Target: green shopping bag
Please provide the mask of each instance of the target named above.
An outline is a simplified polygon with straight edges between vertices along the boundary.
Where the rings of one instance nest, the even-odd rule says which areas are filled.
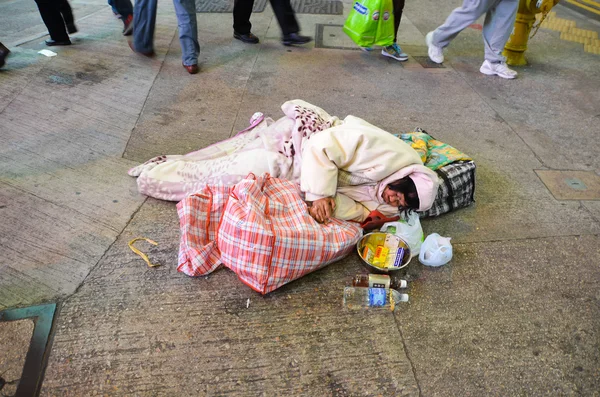
[[[387,46],[393,44],[394,40],[394,26],[393,5],[392,0],[360,0],[355,2],[353,7],[343,27],[344,32],[360,47],[370,47],[374,45],[381,46]]]

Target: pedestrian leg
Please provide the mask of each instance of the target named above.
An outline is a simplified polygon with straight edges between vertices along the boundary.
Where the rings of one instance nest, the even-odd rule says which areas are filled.
[[[397,39],[398,31],[400,23],[405,2],[405,0],[393,0],[393,7],[394,29],[394,39],[393,43],[389,45],[384,47],[381,52],[383,56],[392,58],[398,61],[404,61],[408,60],[408,56],[397,43]]]
[[[48,30],[51,40],[58,42],[70,42],[69,37],[66,30],[64,21],[60,12],[59,3],[55,0],[35,0],[41,15],[42,19]]]
[[[473,23],[500,0],[464,0],[462,6],[453,10],[444,23],[433,31],[432,40],[432,44],[442,48],[447,46],[460,32]]]
[[[130,0],[109,0],[109,4],[113,8],[113,12],[119,14],[124,21],[128,16],[133,15],[133,6]]]
[[[235,33],[242,35],[248,35],[251,31],[251,27],[250,18],[253,8],[254,0],[234,0],[233,17],[233,29]]]
[[[111,6],[113,13],[121,19],[124,25],[123,32],[124,35],[127,36],[131,35],[133,31],[133,6],[130,0],[108,0],[108,4]]]
[[[4,67],[6,57],[7,57],[10,52],[10,50],[0,42],[0,69],[3,65]]]
[[[200,49],[198,41],[197,20],[194,0],[173,0],[174,7],[178,22],[179,37],[182,53],[182,62],[184,66],[188,66],[197,65],[198,61],[198,56]]]
[[[270,2],[281,29],[283,35],[286,36],[294,33],[298,33],[300,29],[299,25],[295,16],[295,13],[291,5],[290,0],[270,0]]]
[[[133,45],[134,52],[135,51],[145,55],[151,55],[154,53],[153,40],[156,18],[157,4],[157,0],[137,0],[134,9]]]
[[[76,33],[77,29],[74,23],[74,19],[71,6],[67,0],[59,0],[60,4],[59,9],[67,29],[67,32],[70,34]]]
[[[485,50],[485,59],[493,63],[500,63],[505,61],[505,57],[501,54],[513,28],[519,3],[519,0],[501,0],[498,4],[487,12],[482,32]]]
[[[403,11],[404,6],[405,4],[405,0],[393,0],[393,4],[394,10],[393,8],[394,18],[394,42],[397,42],[397,35],[399,28]]]
[[[108,5],[111,7],[113,14],[119,18],[123,18],[122,17],[118,11],[116,7],[115,0],[108,0]]]

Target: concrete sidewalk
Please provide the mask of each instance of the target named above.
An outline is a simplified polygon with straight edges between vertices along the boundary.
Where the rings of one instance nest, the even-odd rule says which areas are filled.
[[[120,26],[102,0],[73,1],[79,31],[74,46],[51,49],[59,55],[48,59],[36,53],[42,48],[44,28],[32,5],[18,0],[0,4],[0,15],[16,15],[3,40],[13,52],[0,76],[0,309],[50,302],[60,303],[41,395],[365,396],[382,395],[598,395],[600,374],[600,192],[588,181],[589,200],[557,200],[558,195],[579,193],[567,184],[576,177],[598,178],[600,167],[600,55],[583,52],[583,45],[561,40],[559,32],[543,29],[530,41],[529,65],[519,69],[519,79],[508,81],[479,74],[484,48],[477,25],[464,31],[447,50],[444,68],[426,68],[424,34],[438,26],[459,2],[407,2],[398,41],[411,56],[406,64],[356,49],[340,30],[352,3],[345,0],[343,15],[297,14],[304,34],[317,35],[317,43],[292,49],[279,44],[280,31],[269,7],[252,17],[253,31],[262,40],[260,45],[248,45],[232,39],[231,14],[198,14],[201,73],[192,77],[183,69],[172,3],[160,4],[156,34],[157,58],[147,59],[130,52]],[[192,279],[176,271],[179,234],[175,204],[141,197],[126,169],[159,154],[182,154],[227,138],[246,127],[252,114],[259,110],[274,118],[282,116],[281,103],[299,97],[341,118],[351,113],[394,133],[418,127],[473,156],[477,165],[476,205],[422,223],[425,232],[451,236],[455,254],[451,264],[435,271],[412,261],[408,273],[411,301],[394,313],[341,311],[342,289],[362,267],[356,254],[263,297],[249,289],[226,269],[205,278]],[[31,332],[30,322],[7,327],[0,322],[0,346],[15,346],[13,363],[22,360],[23,349],[13,329]],[[146,252],[162,267],[148,268],[127,246],[127,241],[143,235],[160,243]],[[599,23],[558,5],[556,14],[586,29],[600,31]],[[540,171],[557,171],[555,185]],[[18,26],[29,26],[21,35]]]

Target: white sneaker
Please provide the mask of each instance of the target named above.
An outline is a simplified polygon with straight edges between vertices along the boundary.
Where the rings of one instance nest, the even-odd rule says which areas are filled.
[[[443,50],[442,48],[437,46],[432,43],[433,33],[433,31],[430,32],[426,34],[426,43],[428,47],[428,54],[430,59],[434,62],[439,64],[443,63],[444,59]]]
[[[480,68],[480,72],[486,75],[497,75],[500,77],[507,79],[512,79],[516,78],[518,73],[512,69],[508,68],[505,62],[493,64],[487,60],[485,60]]]

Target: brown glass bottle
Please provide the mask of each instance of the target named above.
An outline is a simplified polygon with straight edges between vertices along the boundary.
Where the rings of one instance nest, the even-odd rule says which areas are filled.
[[[391,279],[389,275],[373,274],[359,274],[354,277],[352,282],[352,286],[356,287],[379,288],[386,288],[399,289],[406,288],[407,284],[406,280],[396,279]]]

